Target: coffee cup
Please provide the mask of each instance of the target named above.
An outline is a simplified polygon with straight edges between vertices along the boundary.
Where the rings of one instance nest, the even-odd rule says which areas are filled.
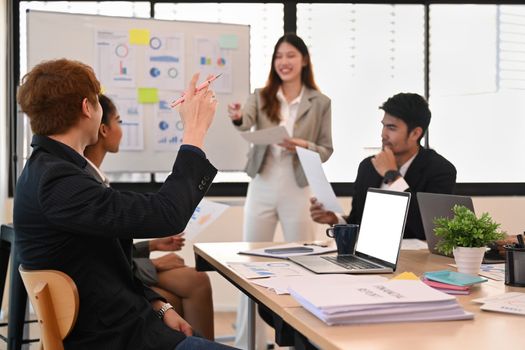
[[[326,234],[327,236],[335,239],[337,248],[338,255],[345,254],[354,254],[355,249],[355,245],[357,241],[359,232],[359,225],[355,224],[336,224],[326,230]]]

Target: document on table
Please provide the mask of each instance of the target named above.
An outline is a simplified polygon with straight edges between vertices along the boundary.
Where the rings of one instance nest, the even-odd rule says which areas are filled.
[[[202,199],[192,215],[184,231],[185,233],[185,237],[187,240],[191,240],[195,238],[198,234],[223,214],[223,213],[229,206],[225,204],[215,202],[204,199]]]
[[[403,239],[402,241],[401,250],[419,250],[428,249],[428,246],[426,242],[418,239]]]
[[[314,195],[320,203],[322,203],[325,209],[337,213],[343,213],[343,210],[339,203],[333,190],[324,173],[320,157],[318,153],[300,147],[296,147],[297,153],[310,187]]]
[[[226,264],[246,279],[251,279],[273,277],[279,277],[300,276],[312,273],[291,262],[281,261],[274,261],[272,262],[249,262],[245,263],[239,262],[231,262]]]
[[[498,281],[504,281],[505,279],[505,264],[482,264],[480,268],[480,270],[479,275]]]
[[[305,284],[313,286],[335,285],[339,285],[343,286],[360,283],[379,283],[387,281],[387,278],[376,275],[358,275],[336,274],[331,274],[321,275],[312,273],[302,276],[274,277],[263,279],[254,280],[252,283],[265,287],[279,295],[289,294],[289,289],[294,287],[296,285],[301,285]]]
[[[517,292],[510,292],[499,295],[493,297],[481,298],[473,300],[473,302],[479,302],[483,303],[480,310],[491,311],[508,313],[520,315],[525,315],[525,293]]]
[[[284,141],[284,139],[290,138],[288,132],[284,126],[278,126],[276,127],[268,128],[252,131],[242,132],[241,135],[245,140],[254,144],[261,145],[265,145],[278,144]]]

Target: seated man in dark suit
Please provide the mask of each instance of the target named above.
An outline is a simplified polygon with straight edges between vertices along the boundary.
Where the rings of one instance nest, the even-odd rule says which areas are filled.
[[[79,62],[61,59],[38,64],[26,75],[18,92],[18,101],[23,111],[28,115],[34,135],[32,145],[34,149],[17,183],[14,208],[15,241],[22,265],[28,269],[53,269],[62,271],[72,277],[79,291],[80,305],[78,317],[74,328],[64,341],[66,349],[77,350],[109,349],[114,350],[140,350],[229,349],[230,347],[192,336],[192,329],[161,296],[144,286],[134,275],[131,269],[132,238],[164,237],[183,231],[194,210],[207,191],[216,173],[202,150],[204,138],[215,114],[216,102],[210,89],[195,92],[198,75],[194,76],[186,92],[185,102],[179,108],[184,127],[184,140],[173,166],[172,172],[158,192],[145,194],[120,191],[103,186],[86,170],[87,162],[83,155],[85,147],[96,142],[103,109],[99,103],[100,85],[91,68]]]
[[[370,187],[402,191],[410,191],[412,194],[408,216],[404,234],[404,238],[412,238],[425,239],[422,223],[416,197],[416,192],[428,192],[449,194],[453,192],[456,178],[456,169],[450,162],[433,150],[422,148],[420,142],[430,122],[431,114],[426,101],[422,96],[411,93],[399,93],[388,99],[380,108],[384,110],[383,125],[381,136],[383,149],[376,155],[365,159],[360,163],[354,186],[354,192],[351,211],[349,216],[344,218],[339,214],[324,210],[322,205],[312,197],[310,210],[312,219],[317,222],[329,224],[348,223],[360,224],[362,217],[367,190]]]

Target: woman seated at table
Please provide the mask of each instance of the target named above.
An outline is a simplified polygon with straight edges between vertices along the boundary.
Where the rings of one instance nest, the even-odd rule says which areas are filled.
[[[175,308],[178,313],[190,324],[197,333],[210,340],[214,339],[213,305],[210,280],[206,273],[197,271],[191,267],[185,266],[183,259],[173,252],[181,249],[184,244],[184,239],[181,234],[174,236],[136,243],[133,254],[133,269],[136,276],[145,284],[167,299]],[[99,169],[107,152],[117,153],[122,136],[121,120],[115,104],[105,95],[100,95],[99,99],[103,112],[97,143],[86,148],[84,154],[91,165],[93,175],[108,187],[109,185],[108,177]],[[172,252],[151,260],[148,254],[152,251],[168,251]]]

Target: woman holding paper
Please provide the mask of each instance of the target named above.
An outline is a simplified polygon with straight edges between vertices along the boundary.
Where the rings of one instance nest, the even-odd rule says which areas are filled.
[[[248,156],[248,161],[245,170],[252,179],[249,185],[244,210],[243,239],[249,242],[273,240],[277,222],[280,221],[285,240],[290,242],[297,241],[310,240],[314,238],[313,225],[309,213],[309,199],[311,195],[306,178],[296,153],[296,147],[302,147],[319,153],[321,160],[326,161],[333,152],[331,133],[331,100],[320,92],[314,80],[311,61],[307,47],[302,39],[294,34],[286,34],[277,41],[274,49],[269,76],[265,87],[258,89],[251,95],[243,108],[239,102],[228,105],[229,116],[236,128],[242,132],[254,127],[258,130],[280,126],[284,126],[291,137],[279,144],[267,145],[253,145]],[[247,300],[243,299],[238,310],[236,347],[246,346],[246,324],[245,313]],[[259,337],[263,332],[257,332],[257,349],[265,349],[264,337]]]
[[[306,178],[296,153],[296,147],[302,147],[319,153],[321,160],[326,161],[333,152],[331,133],[331,102],[328,97],[319,92],[314,79],[312,67],[307,47],[302,39],[294,34],[285,34],[275,45],[269,76],[265,88],[256,89],[242,109],[239,102],[228,105],[229,116],[238,130],[245,131],[254,126],[257,130],[279,126],[284,126],[291,137],[279,144],[269,145],[254,145],[250,151],[246,168],[248,175],[253,178],[249,186],[246,200],[244,216],[244,240],[249,241],[272,241],[277,223],[281,223],[285,240],[290,241],[308,240],[313,238],[313,228],[309,213],[309,201],[310,193]]]
[[[212,293],[209,277],[203,272],[197,272],[194,268],[186,266],[183,259],[172,251],[179,251],[184,245],[184,238],[180,234],[169,237],[155,239],[136,243],[133,249],[133,272],[138,279],[164,297],[173,305],[178,314],[186,320],[197,333],[210,340],[214,340],[214,323]],[[121,120],[115,104],[106,95],[99,95],[99,101],[102,107],[102,116],[97,143],[86,147],[84,154],[89,163],[85,169],[103,184],[109,187],[109,181],[99,168],[107,152],[114,153],[118,152],[120,142],[122,137]],[[153,251],[160,251],[171,252],[162,256],[150,259],[149,254]]]

